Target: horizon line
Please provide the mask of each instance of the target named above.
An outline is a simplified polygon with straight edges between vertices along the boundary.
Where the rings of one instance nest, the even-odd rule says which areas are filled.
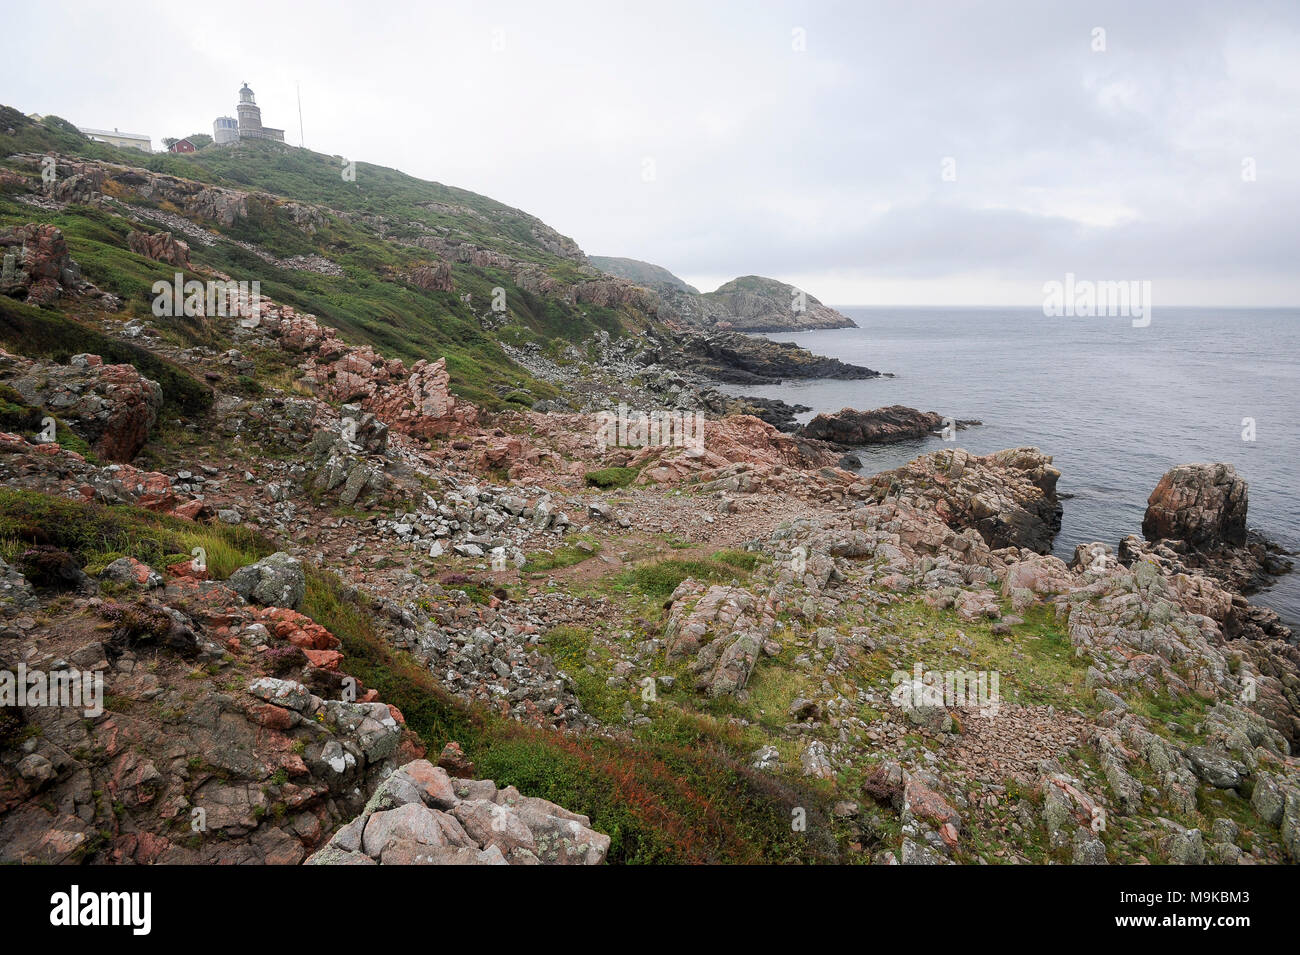
[[[1023,309],[1040,310],[1042,305],[1012,304],[954,304],[932,303],[908,303],[842,304],[822,303],[833,309],[852,308],[866,309],[875,308],[938,308],[961,309]],[[1246,305],[1218,303],[1214,304],[1172,304],[1159,306],[1160,309],[1190,309],[1194,308],[1213,309],[1265,310],[1300,309],[1300,303],[1280,305]]]

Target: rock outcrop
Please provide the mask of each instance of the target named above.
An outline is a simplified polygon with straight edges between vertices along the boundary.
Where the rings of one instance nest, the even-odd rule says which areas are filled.
[[[450,263],[446,262],[441,262],[431,265],[419,266],[412,271],[409,277],[410,283],[424,290],[449,292],[453,291],[452,273]]]
[[[1049,846],[1076,865],[1114,861],[1115,841],[1103,838],[1107,813],[1135,817],[1154,856],[1166,862],[1245,861],[1233,829],[1220,819],[1207,846],[1197,831],[1167,817],[1196,813],[1202,788],[1232,790],[1244,798],[1254,790],[1260,820],[1278,828],[1273,842],[1296,859],[1295,821],[1287,825],[1283,791],[1300,787],[1300,771],[1292,755],[1300,728],[1300,657],[1293,645],[1267,635],[1233,641],[1227,624],[1246,602],[1138,541],[1128,567],[1098,543],[1081,545],[1072,565],[1021,546],[994,546],[970,526],[954,532],[953,488],[919,494],[904,478],[901,498],[887,497],[821,525],[779,527],[764,549],[781,571],[761,584],[765,600],[799,615],[852,604],[854,593],[869,593],[874,604],[919,598],[939,612],[954,612],[964,628],[989,619],[992,634],[1011,633],[1029,607],[1051,608],[1077,658],[1087,662],[1086,687],[1106,711],[1088,720],[1046,708],[1046,720],[1003,700],[995,723],[981,720],[976,706],[924,698],[918,708],[912,673],[894,687],[905,733],[913,726],[937,739],[960,717],[956,760],[991,759],[996,776],[1038,777],[1042,815],[1024,809],[1021,826],[1045,830]],[[958,848],[972,806],[952,799],[906,798],[907,774],[880,763],[865,787],[871,797],[893,804],[904,825],[902,863],[944,863]],[[1010,501],[1023,497],[1025,473],[1046,468],[1046,458],[1029,449],[1017,449],[965,467],[978,470],[979,493]],[[871,627],[817,631],[808,644],[833,653],[826,672],[851,664],[855,654],[887,642],[896,660],[900,631],[868,613]],[[1136,693],[1182,702],[1205,715],[1194,729],[1181,729],[1177,742],[1156,731],[1125,702]],[[1084,733],[1098,754],[1102,777],[1070,775],[1058,765],[1056,750],[1078,743]],[[825,584],[815,589],[785,569],[796,559],[809,569],[823,556],[833,563]],[[914,476],[920,485],[944,483],[948,478],[924,462]],[[931,793],[954,791],[947,771],[924,782]],[[844,765],[845,748],[829,748],[831,769]],[[728,601],[741,608],[750,594],[729,589]],[[951,649],[965,657],[963,629]],[[885,737],[872,728],[867,735],[873,743]],[[997,597],[1013,605],[1009,615]],[[800,713],[813,706],[800,700]]]
[[[920,456],[899,469],[878,474],[869,480],[882,499],[895,498],[932,511],[954,529],[974,528],[992,548],[1015,546],[1044,554],[1049,553],[1061,525],[1062,508],[1055,489],[1061,473],[1051,465],[1052,457],[1028,446],[976,457],[961,449],[943,450]]]
[[[133,232],[128,237],[128,247],[137,254],[183,269],[190,269],[189,246],[185,241],[174,238],[170,232],[149,233]]]
[[[56,300],[66,291],[79,289],[83,283],[80,269],[69,253],[65,237],[60,228],[49,224],[33,223],[14,227],[0,235],[0,294],[23,298],[35,305],[47,304]]]
[[[130,364],[105,365],[99,355],[84,354],[73,356],[67,365],[44,361],[32,361],[0,351],[0,380],[18,393],[28,406],[45,410],[63,420],[88,443],[97,455],[109,461],[128,462],[136,456],[147,440],[161,409],[163,398],[160,384],[142,375]]]
[[[926,412],[900,405],[894,405],[867,411],[845,408],[838,412],[818,415],[797,432],[804,437],[850,446],[889,443],[936,434],[942,431],[949,419],[935,412]],[[952,421],[953,431],[978,423],[972,421]]]
[[[422,359],[416,362],[404,382],[379,393],[362,404],[392,426],[409,434],[427,438],[445,436],[470,425],[477,419],[477,410],[471,405],[459,401],[450,393],[450,380],[444,357],[431,362]]]
[[[790,433],[799,431],[800,427],[797,421],[797,415],[813,410],[810,406],[788,403],[780,399],[747,396],[735,398],[718,393],[720,401],[719,409],[729,415],[753,415],[784,432]]]
[[[689,577],[679,585],[669,599],[670,613],[665,633],[668,645],[668,660],[691,658],[691,671],[697,676],[696,689],[711,697],[737,694],[744,690],[767,637],[771,633],[775,615],[772,608],[759,602],[747,590],[717,585],[707,587]]]
[[[1166,552],[1170,559],[1215,578],[1239,594],[1251,594],[1269,585],[1276,576],[1290,571],[1293,565],[1279,546],[1247,528],[1248,485],[1231,464],[1185,464],[1166,472],[1150,496],[1142,525],[1143,536],[1157,549]]]
[[[610,837],[592,830],[589,819],[541,798],[523,796],[513,787],[498,789],[492,781],[454,778],[441,766],[420,758],[403,766],[382,782],[360,815],[336,832],[327,844],[306,861],[312,865],[538,865],[597,865],[603,863],[611,842]]]
[[[784,380],[820,378],[856,380],[878,377],[880,373],[871,369],[816,355],[794,344],[777,342],[733,332],[720,332],[710,335],[688,335],[682,340],[679,364],[694,373],[725,382],[741,384],[778,384]]]
[[[1221,463],[1210,465],[1196,464],[1179,466],[1166,473],[1151,494],[1142,525],[1143,534],[1150,541],[1165,539],[1181,540],[1193,547],[1241,546],[1246,542],[1247,524],[1248,485],[1231,465]]]
[[[479,416],[475,406],[457,400],[450,390],[450,377],[443,357],[431,362],[421,359],[408,369],[402,360],[385,358],[369,346],[351,346],[340,340],[336,329],[319,324],[313,317],[299,314],[290,307],[264,302],[255,330],[271,337],[284,348],[302,354],[303,381],[321,397],[345,403],[354,402],[385,425],[418,437],[444,436],[473,425]]]
[[[114,583],[116,598],[70,597],[45,609],[58,618],[43,631],[23,630],[28,600],[11,567],[0,567],[9,597],[0,603],[0,626],[5,627],[0,671],[22,659],[29,671],[97,675],[103,679],[103,698],[84,695],[77,705],[5,705],[0,716],[0,863],[54,864],[86,861],[103,864],[297,864],[325,841],[329,833],[364,808],[366,796],[394,767],[423,754],[416,738],[405,729],[401,714],[354,680],[352,699],[342,698],[339,640],[312,620],[287,608],[251,608],[225,583],[208,580],[187,562],[162,575],[138,561],[106,568],[101,580]],[[14,719],[24,745],[13,746]]]

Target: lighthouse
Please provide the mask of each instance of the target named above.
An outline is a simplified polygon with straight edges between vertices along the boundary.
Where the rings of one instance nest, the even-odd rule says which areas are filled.
[[[260,107],[256,103],[254,92],[245,81],[239,92],[239,100],[236,108],[237,119],[227,116],[218,118],[214,123],[214,141],[221,145],[233,143],[246,139],[266,139],[280,142],[284,142],[284,130],[263,126]]]
[[[254,93],[245,81],[239,93],[239,101],[237,108],[239,134],[241,138],[261,138],[262,132],[261,112],[255,101]]]

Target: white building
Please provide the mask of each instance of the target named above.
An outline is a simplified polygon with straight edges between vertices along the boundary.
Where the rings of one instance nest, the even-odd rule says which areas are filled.
[[[107,143],[122,148],[132,148],[148,153],[153,153],[151,139],[148,135],[128,133],[124,133],[116,129],[111,131],[84,127],[77,127],[79,131],[88,137],[93,141]]]
[[[225,145],[237,141],[239,137],[237,119],[227,116],[217,117],[213,124],[213,140],[218,145]]]

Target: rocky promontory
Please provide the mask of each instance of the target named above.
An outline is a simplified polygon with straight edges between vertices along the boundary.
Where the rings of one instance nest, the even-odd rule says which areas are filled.
[[[618,257],[590,256],[589,263],[607,274],[639,284],[656,292],[661,300],[661,315],[691,325],[714,329],[759,332],[792,331],[857,327],[851,319],[798,288],[775,279],[754,275],[742,276],[725,283],[713,292],[702,293],[662,267],[638,260]]]
[[[752,275],[741,277],[726,283],[713,292],[701,295],[707,312],[716,327],[755,332],[767,332],[818,329],[851,328],[857,326],[850,318],[823,304],[819,300],[794,286],[766,277]]]
[[[723,332],[709,335],[684,335],[680,344],[682,362],[686,369],[699,375],[728,383],[761,385],[778,384],[787,379],[814,379],[818,378],[857,380],[879,377],[881,372],[815,354],[792,343],[778,342],[734,332]]]

